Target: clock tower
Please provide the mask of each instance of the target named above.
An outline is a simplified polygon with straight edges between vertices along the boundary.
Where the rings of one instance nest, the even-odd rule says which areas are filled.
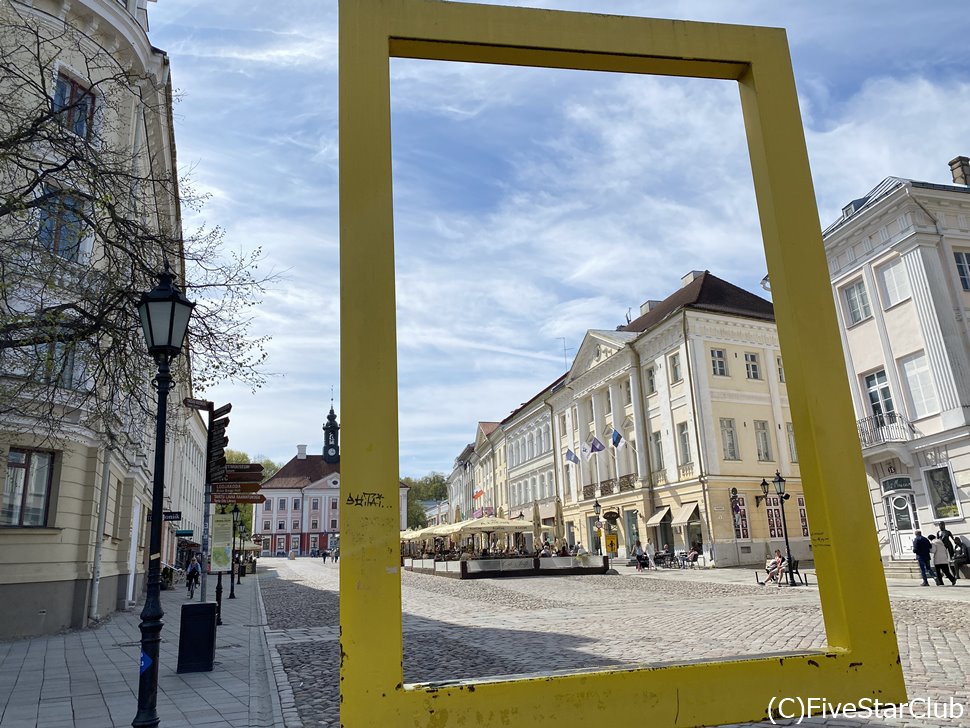
[[[324,443],[323,456],[324,462],[334,464],[339,463],[339,447],[338,434],[339,428],[336,415],[332,405],[324,428]]]

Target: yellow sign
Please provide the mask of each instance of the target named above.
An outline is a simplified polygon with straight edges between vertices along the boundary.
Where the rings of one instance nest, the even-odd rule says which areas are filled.
[[[605,535],[605,549],[608,554],[616,554],[618,551],[618,537],[616,533],[610,533]]]
[[[427,0],[339,0],[341,390],[343,415],[342,487],[352,498],[340,514],[346,544],[341,561],[341,724],[347,728],[539,725],[578,726],[600,722],[605,704],[614,720],[664,726],[710,725],[764,720],[780,698],[824,698],[829,702],[905,702],[906,694],[872,518],[858,518],[871,510],[819,224],[785,30]],[[738,85],[805,492],[827,641],[825,649],[663,667],[609,669],[586,673],[416,687],[403,683],[398,489],[399,475],[395,271],[392,210],[389,57],[724,79]]]

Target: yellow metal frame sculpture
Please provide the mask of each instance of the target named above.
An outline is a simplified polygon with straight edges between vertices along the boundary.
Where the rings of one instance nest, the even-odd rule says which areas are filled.
[[[905,693],[892,618],[877,545],[834,310],[786,36],[784,30],[421,0],[341,0],[339,8],[341,385],[343,416],[341,579],[341,724],[348,728],[435,726],[590,726],[604,719],[690,727],[767,718],[774,697],[826,698],[831,702],[861,700],[904,701]],[[728,661],[633,666],[571,675],[467,681],[432,687],[403,685],[398,486],[399,481],[395,283],[393,235],[389,76],[389,57],[397,57],[735,80],[738,84],[800,458],[828,645],[824,650],[736,658]],[[765,626],[784,632],[784,623]]]

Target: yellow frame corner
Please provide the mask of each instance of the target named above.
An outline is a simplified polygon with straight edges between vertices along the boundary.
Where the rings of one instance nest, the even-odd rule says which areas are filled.
[[[561,728],[595,725],[607,705],[612,719],[676,726],[712,725],[764,719],[772,697],[827,698],[833,702],[865,699],[899,703],[906,699],[893,622],[881,566],[825,260],[786,36],[784,30],[421,0],[340,0],[339,44],[341,372],[344,500],[341,547],[341,725],[351,727],[556,725]],[[826,650],[653,667],[615,669],[555,677],[471,681],[437,688],[403,685],[398,488],[397,351],[392,207],[389,57],[400,57],[734,80],[738,82],[779,334],[785,356],[788,394],[796,431],[828,645]]]

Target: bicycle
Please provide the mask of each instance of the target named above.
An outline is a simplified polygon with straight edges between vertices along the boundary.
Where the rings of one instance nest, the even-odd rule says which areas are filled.
[[[199,582],[199,577],[198,573],[194,573],[191,577],[187,577],[188,598],[191,599],[194,597],[194,593],[197,586]]]

